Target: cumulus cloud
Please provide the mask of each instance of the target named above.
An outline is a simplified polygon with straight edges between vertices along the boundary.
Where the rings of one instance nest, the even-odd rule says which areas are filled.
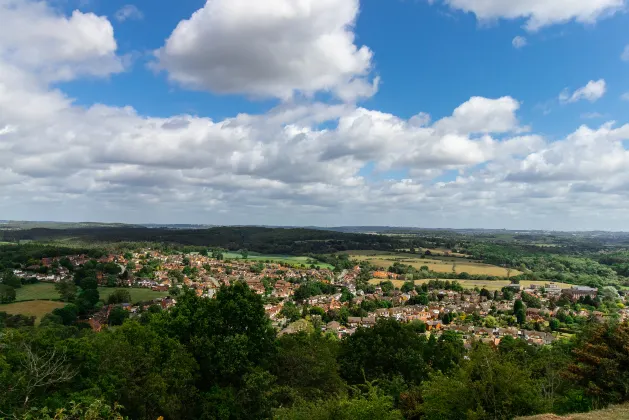
[[[354,24],[359,11],[359,0],[270,0],[262,2],[255,0],[208,0],[203,8],[196,11],[189,19],[181,21],[161,49],[155,52],[157,59],[155,67],[167,71],[170,80],[188,88],[224,93],[236,93],[256,96],[289,99],[296,93],[311,95],[320,91],[329,92],[345,100],[371,96],[377,91],[379,79],[370,79],[373,53],[368,47],[355,45]]]
[[[5,66],[14,65],[39,75],[40,79],[47,81],[70,80],[83,75],[102,77],[124,70],[123,62],[116,54],[117,46],[111,24],[106,18],[75,10],[70,17],[60,15],[44,2],[33,2],[29,0],[0,0],[0,57]]]
[[[0,37],[0,181],[0,213],[6,218],[117,220],[131,222],[170,222],[183,221],[250,224],[371,224],[456,226],[572,228],[576,226],[626,228],[626,208],[629,204],[629,154],[625,146],[629,140],[629,125],[606,123],[594,128],[584,125],[566,137],[549,141],[522,123],[519,117],[520,101],[508,96],[495,98],[473,97],[453,109],[449,116],[434,118],[424,111],[408,118],[348,103],[285,103],[262,114],[241,114],[220,120],[183,114],[166,117],[145,116],[131,107],[102,105],[80,106],[52,83],[62,78],[105,75],[91,68],[103,55],[116,62],[114,33],[103,36],[112,27],[106,19],[88,14],[60,15],[41,4],[15,1],[8,12],[18,19],[7,23],[27,22],[20,13],[50,27],[54,35],[43,40],[38,30],[23,25],[21,34]],[[281,97],[327,89],[319,85],[306,86],[300,76],[265,95]],[[566,94],[566,101],[599,97],[606,91],[603,80],[576,91]],[[253,75],[246,93],[265,94],[255,90],[266,76]],[[329,91],[337,93],[354,85],[334,82]],[[84,37],[79,47],[63,31]],[[327,28],[327,14],[312,10],[308,16],[326,16],[320,26]],[[296,2],[281,12],[293,17]],[[312,4],[315,9],[332,4],[333,0]],[[226,63],[235,68],[242,56]],[[292,18],[278,26],[292,28]],[[60,53],[47,58],[45,48]],[[259,21],[254,33],[269,22]],[[303,27],[308,39],[313,28]],[[240,7],[230,11],[240,17]],[[591,218],[597,211],[605,217]]]
[[[128,4],[122,7],[115,12],[115,17],[119,22],[123,22],[127,20],[143,20],[144,16],[141,10],[134,5]]]
[[[543,27],[575,20],[580,23],[591,24],[602,18],[609,16],[623,9],[625,5],[625,0],[556,0],[550,1],[534,0],[442,0],[453,9],[474,13],[479,20],[484,21],[499,19],[526,19],[525,28],[530,31],[536,31]]]
[[[624,49],[622,54],[621,55],[621,59],[624,61],[629,61],[629,45],[627,45]]]
[[[629,101],[629,92],[627,92],[622,95],[621,94],[621,99],[625,101]]]
[[[514,48],[518,49],[522,48],[528,44],[526,43],[528,43],[526,38],[522,36],[517,36],[512,40],[512,44]]]
[[[576,102],[582,100],[586,100],[594,103],[605,95],[607,88],[606,83],[604,79],[599,79],[601,80],[588,82],[587,85],[578,89],[572,93],[567,89],[562,92],[559,97],[560,102],[564,104]]]

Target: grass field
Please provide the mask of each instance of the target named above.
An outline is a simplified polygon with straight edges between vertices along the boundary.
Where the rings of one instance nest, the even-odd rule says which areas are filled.
[[[37,300],[54,300],[59,299],[59,295],[56,291],[53,283],[36,283],[38,284],[26,285],[16,290],[16,301]],[[167,296],[168,292],[158,292],[143,288],[123,288],[130,292],[131,298],[133,303],[137,302],[150,300],[155,298]],[[106,301],[109,295],[115,291],[115,288],[110,288],[98,287],[100,298]]]
[[[473,261],[468,259],[454,256],[438,256],[440,255],[422,257],[421,255],[411,254],[376,251],[347,251],[351,257],[360,261],[367,261],[376,266],[386,269],[396,262],[412,266],[417,269],[427,265],[431,271],[443,273],[449,273],[453,271],[453,264],[456,273],[466,272],[472,275],[482,275],[503,277],[507,277],[508,274],[505,268]],[[510,274],[513,277],[522,273],[513,269]]]
[[[591,413],[572,414],[564,416],[559,416],[551,414],[547,414],[529,417],[519,417],[515,420],[629,420],[629,404],[615,406],[604,410],[589,412]]]
[[[16,301],[37,300],[57,300],[60,298],[52,283],[37,283],[35,284],[25,285],[20,288],[16,289]]]
[[[253,253],[249,253],[247,260],[252,261],[266,261],[268,260],[273,262],[291,265],[299,265],[303,264],[309,267],[308,260],[309,262],[310,258],[303,256],[277,255],[270,255]],[[241,253],[227,252],[223,254],[225,259],[242,259]],[[331,265],[319,262],[315,262],[315,265],[322,268],[334,269]]]
[[[159,292],[144,288],[126,288],[122,289],[130,292],[132,303],[142,302],[162,297],[168,296],[168,292]],[[108,296],[114,292],[117,288],[104,288],[100,287],[99,289],[100,299],[107,301]]]
[[[457,280],[464,288],[473,289],[476,287],[485,288],[490,291],[500,290],[511,282],[505,280]],[[527,287],[532,284],[539,286],[543,286],[549,282],[547,281],[523,281],[520,283],[523,287]],[[391,280],[395,287],[400,288],[406,282],[403,280]],[[386,280],[379,279],[372,279],[369,283],[377,285]],[[415,280],[415,284],[418,285],[429,282],[431,280]],[[563,283],[554,283],[563,288],[569,288],[571,285]]]
[[[57,308],[63,307],[66,303],[44,300],[38,300],[40,301],[18,302],[0,305],[0,312],[6,312],[13,315],[18,314],[33,316],[33,315],[37,317],[37,324],[41,319],[42,317]]]

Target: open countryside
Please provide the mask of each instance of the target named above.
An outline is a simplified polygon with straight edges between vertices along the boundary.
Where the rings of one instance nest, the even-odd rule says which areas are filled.
[[[483,275],[501,277],[516,276],[522,273],[513,269],[509,272],[507,268],[476,262],[466,258],[450,256],[446,253],[434,254],[429,256],[422,254],[399,253],[378,251],[347,251],[351,258],[360,261],[367,261],[372,264],[385,270],[396,262],[414,267],[419,270],[422,266],[427,266],[431,271],[443,273],[449,273],[454,271],[459,274],[465,272],[472,275]]]

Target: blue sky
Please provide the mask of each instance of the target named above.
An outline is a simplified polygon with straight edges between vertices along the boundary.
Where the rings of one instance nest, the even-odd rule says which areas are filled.
[[[625,0],[559,0],[560,8],[529,0],[414,0],[268,0],[223,0],[166,2],[115,0],[0,0],[0,87],[5,89],[6,102],[0,101],[0,148],[8,156],[0,173],[0,218],[227,224],[238,223],[326,225],[359,224],[441,227],[490,227],[564,229],[629,229],[625,208],[629,197],[629,154],[624,146],[629,138],[629,68],[629,20]]]

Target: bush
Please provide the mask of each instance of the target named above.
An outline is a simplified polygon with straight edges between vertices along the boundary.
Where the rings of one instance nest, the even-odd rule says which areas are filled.
[[[16,297],[16,292],[14,288],[10,286],[4,284],[0,284],[0,303],[6,304],[7,303],[11,303],[15,301]]]

